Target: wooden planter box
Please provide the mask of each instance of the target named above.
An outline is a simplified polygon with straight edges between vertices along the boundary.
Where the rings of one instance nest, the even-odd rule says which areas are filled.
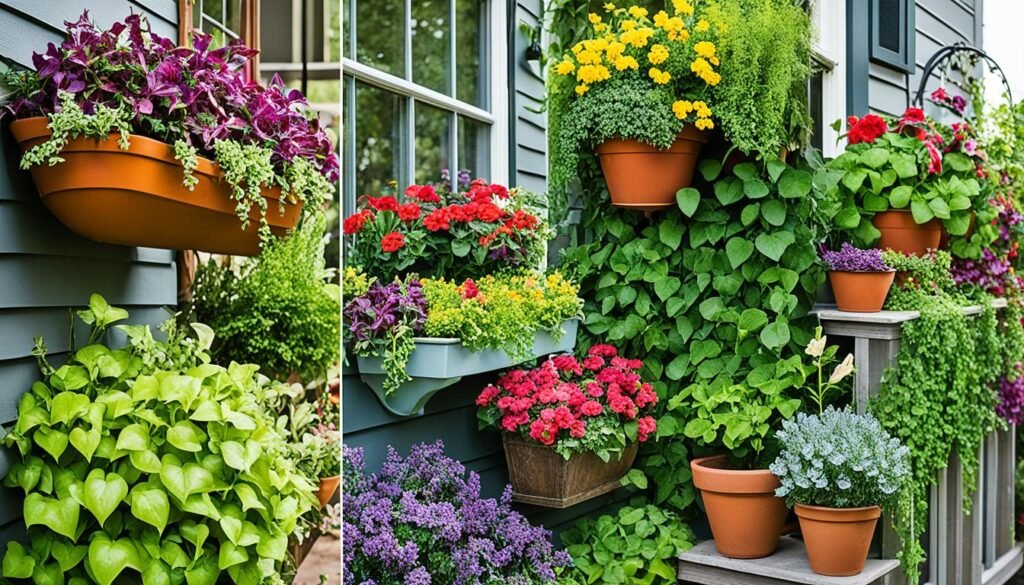
[[[426,403],[437,392],[456,383],[464,377],[504,369],[517,365],[526,360],[512,360],[504,350],[473,351],[464,347],[458,338],[415,338],[415,348],[406,367],[406,371],[413,379],[403,384],[389,395],[384,390],[385,375],[380,357],[357,357],[359,376],[374,392],[384,407],[395,415],[404,416],[422,414]],[[536,336],[531,358],[570,351],[574,348],[579,321],[573,318],[562,323],[563,333],[557,340],[548,332],[540,332]]]
[[[566,460],[552,448],[507,432],[502,435],[510,481],[513,487],[513,501],[553,508],[565,508],[612,491],[620,486],[620,480],[630,469],[637,453],[638,444],[634,443],[627,447],[618,460],[603,461],[593,453],[577,454]]]

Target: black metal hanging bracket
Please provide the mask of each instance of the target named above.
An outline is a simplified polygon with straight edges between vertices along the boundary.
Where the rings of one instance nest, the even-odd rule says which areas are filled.
[[[1013,103],[1010,85],[1005,74],[997,62],[983,50],[961,41],[941,48],[932,55],[924,66],[917,91],[911,105],[922,106],[923,102],[924,91],[932,73],[938,66],[957,55],[967,54],[985,61],[990,72],[998,73],[1005,89],[1008,101]],[[910,84],[909,75],[906,82]]]

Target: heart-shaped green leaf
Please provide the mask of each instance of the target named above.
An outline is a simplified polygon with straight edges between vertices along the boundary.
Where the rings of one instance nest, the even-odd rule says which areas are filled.
[[[53,539],[51,546],[51,555],[58,562],[62,572],[66,573],[79,564],[86,555],[88,548],[84,545],[74,545],[58,539]]]
[[[223,570],[229,567],[246,562],[250,557],[244,548],[240,548],[236,546],[231,542],[222,542],[220,546],[219,557],[219,568]]]
[[[162,534],[168,519],[170,507],[166,492],[158,488],[150,487],[145,487],[145,484],[140,484],[131,492],[131,511],[136,518],[153,526]]]
[[[39,427],[35,432],[33,436],[36,443],[41,447],[57,461],[66,448],[69,442],[69,438],[67,434],[61,431],[48,427]]]
[[[86,395],[74,392],[65,391],[57,394],[53,399],[50,411],[50,420],[51,424],[65,423],[68,424],[86,413],[91,401]]]
[[[189,568],[185,569],[185,576],[187,585],[215,585],[217,581],[220,571],[218,564],[219,560],[216,556],[207,554],[201,557]]]
[[[701,197],[700,192],[693,188],[687,187],[677,191],[676,196],[677,203],[681,211],[688,217],[692,217],[696,210],[700,202]]]
[[[130,461],[135,468],[142,472],[154,474],[159,474],[162,468],[162,464],[156,454],[148,450],[146,451],[136,451],[130,452]]]
[[[169,443],[181,450],[191,452],[198,452],[202,450],[200,431],[192,424],[183,420],[167,430],[167,439]]]
[[[41,525],[48,527],[55,532],[72,540],[76,540],[76,532],[79,520],[80,506],[78,502],[69,495],[58,499],[46,497],[36,491],[27,495],[23,504],[23,513],[26,526]]]
[[[726,252],[731,267],[735,270],[747,260],[754,251],[754,244],[740,237],[734,237],[726,242]]]
[[[2,576],[9,578],[26,579],[31,578],[36,564],[35,558],[26,552],[23,546],[19,543],[15,541],[8,541],[7,545],[7,549],[2,562]]]
[[[238,498],[242,506],[243,511],[247,511],[251,509],[264,510],[266,509],[260,500],[255,490],[247,483],[240,482],[235,484],[234,489],[234,493]]]
[[[85,481],[83,497],[83,503],[102,525],[110,515],[125,498],[128,493],[128,484],[118,473],[110,473],[105,476],[102,469],[93,469]]]
[[[161,482],[168,490],[173,495],[181,502],[185,501],[190,493],[185,478],[184,471],[178,459],[172,455],[165,455],[161,461],[161,468],[159,474]]]
[[[100,585],[110,585],[128,567],[139,571],[140,565],[138,553],[134,545],[126,538],[122,538],[112,541],[104,532],[98,532],[89,544],[87,560],[90,570]]]
[[[133,423],[125,427],[119,432],[116,447],[118,450],[131,451],[143,451],[149,449],[150,441],[150,434],[147,428],[141,424],[137,423]]]
[[[96,428],[87,431],[80,427],[75,427],[70,431],[69,438],[71,445],[85,457],[87,461],[91,461],[92,457],[99,445],[101,440],[101,434]]]

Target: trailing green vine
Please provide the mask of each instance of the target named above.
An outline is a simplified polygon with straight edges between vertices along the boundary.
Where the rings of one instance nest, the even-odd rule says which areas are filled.
[[[929,491],[940,471],[946,468],[953,452],[959,456],[965,488],[963,510],[970,512],[972,492],[977,483],[979,449],[985,436],[1002,425],[995,412],[996,396],[994,388],[1001,375],[1024,353],[1024,345],[1019,334],[1005,335],[989,296],[984,295],[973,301],[958,292],[949,274],[951,257],[940,251],[926,258],[909,257],[886,251],[884,261],[902,273],[901,280],[890,293],[886,309],[920,311],[920,317],[903,324],[901,349],[895,367],[884,373],[878,396],[871,401],[870,408],[886,430],[902,441],[911,451],[912,472],[909,498],[902,498],[895,517],[895,526],[903,544],[898,557],[910,581],[916,581],[925,552],[919,541],[927,527]],[[981,314],[969,316],[964,309],[973,302],[981,304]],[[1019,318],[1019,307],[1008,311],[1004,323]]]
[[[48,116],[52,136],[47,140],[34,146],[23,154],[20,164],[21,169],[27,170],[34,166],[46,164],[52,166],[65,161],[59,154],[70,140],[81,137],[96,138],[106,138],[115,131],[119,132],[118,144],[121,149],[128,149],[129,143],[131,113],[122,107],[111,108],[101,104],[96,105],[94,114],[88,115],[78,105],[70,94],[60,92],[61,110]]]

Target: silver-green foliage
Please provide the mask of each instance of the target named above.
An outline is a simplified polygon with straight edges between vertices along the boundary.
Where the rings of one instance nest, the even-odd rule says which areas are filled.
[[[4,439],[16,457],[4,484],[25,491],[23,510],[29,545],[10,542],[2,563],[2,576],[17,583],[135,583],[210,585],[217,583],[284,584],[280,576],[287,562],[289,537],[301,531],[299,517],[317,506],[311,481],[296,471],[292,447],[276,429],[275,417],[263,404],[263,395],[272,390],[269,380],[257,374],[258,366],[236,364],[224,367],[209,363],[208,349],[213,337],[208,327],[196,325],[190,335],[170,321],[163,327],[168,340],[157,341],[147,326],[117,326],[129,339],[127,346],[115,348],[94,342],[71,353],[67,363],[55,369],[45,361],[45,347],[38,347],[43,378],[19,401],[17,422]],[[102,331],[128,314],[94,295],[80,318]]]
[[[909,450],[897,439],[890,436],[872,415],[860,415],[848,410],[836,410],[830,407],[819,415],[799,413],[795,420],[785,420],[776,435],[783,447],[769,469],[780,478],[781,485],[775,493],[791,505],[796,503],[837,508],[851,508],[893,504],[910,473]]]
[[[105,139],[116,130],[119,134],[118,141],[120,148],[127,150],[129,143],[131,113],[121,107],[111,108],[98,103],[92,116],[84,113],[74,100],[72,95],[60,92],[61,110],[49,115],[49,125],[52,135],[49,139],[33,147],[25,152],[20,163],[21,168],[26,170],[34,166],[45,164],[52,166],[65,161],[59,154],[70,140],[81,137]]]

